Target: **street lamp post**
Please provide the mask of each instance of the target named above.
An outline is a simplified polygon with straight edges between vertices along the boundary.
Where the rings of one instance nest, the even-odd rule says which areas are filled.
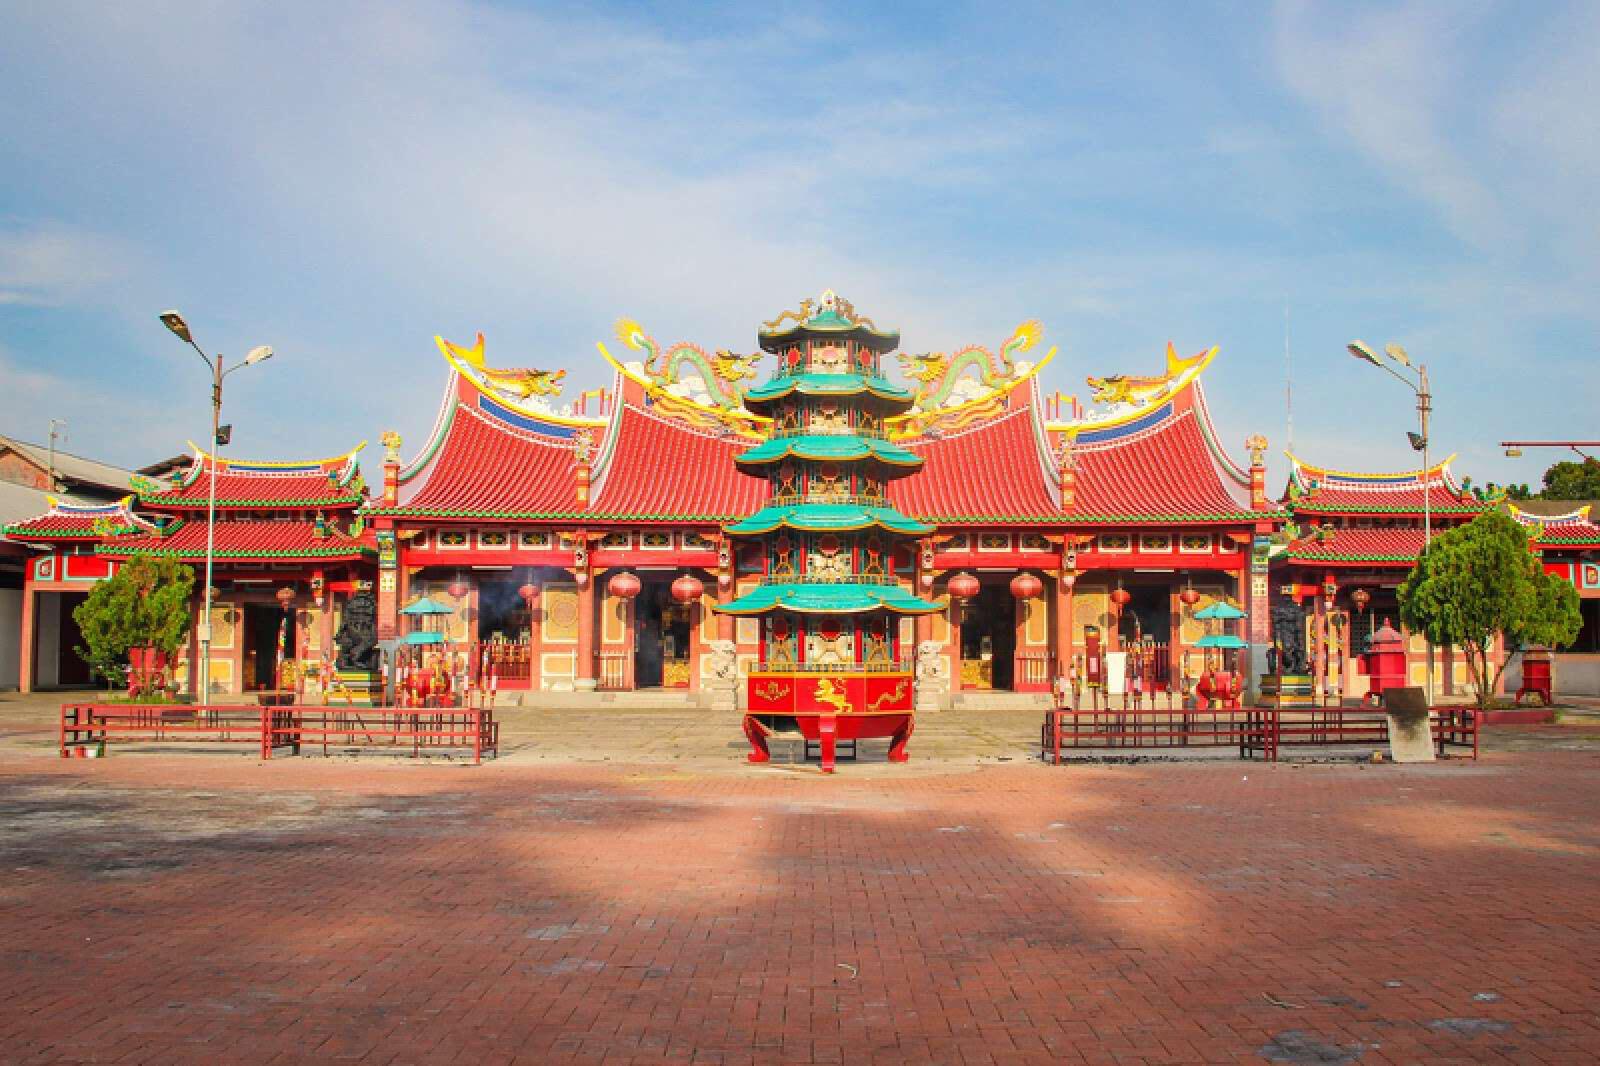
[[[191,691],[197,694],[202,703],[209,694],[211,653],[216,494],[217,452],[221,445],[220,413],[224,377],[237,370],[271,358],[274,352],[271,347],[261,346],[251,349],[240,364],[225,370],[223,355],[207,356],[194,340],[189,326],[177,310],[168,310],[160,314],[161,321],[178,338],[193,347],[212,373],[212,429],[209,459],[210,465],[207,516],[207,531],[202,621],[199,634],[200,654],[199,685],[197,689],[191,676]]]
[[[1424,541],[1421,555],[1426,555],[1431,544],[1431,492],[1428,481],[1430,468],[1430,417],[1432,409],[1432,399],[1426,365],[1414,365],[1403,347],[1393,342],[1385,346],[1385,353],[1395,363],[1414,372],[1416,380],[1399,372],[1382,359],[1364,342],[1357,340],[1347,344],[1347,349],[1353,357],[1369,362],[1394,376],[1414,392],[1420,424],[1420,436],[1414,432],[1407,434],[1413,449],[1422,452],[1423,479]],[[1434,694],[1433,673],[1433,647],[1424,634],[1427,647],[1425,667],[1425,690],[1428,706],[1432,706]]]

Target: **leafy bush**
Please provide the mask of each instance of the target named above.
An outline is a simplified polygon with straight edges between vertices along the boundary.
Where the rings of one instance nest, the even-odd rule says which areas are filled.
[[[129,648],[156,647],[173,657],[186,641],[191,623],[190,600],[194,584],[193,569],[168,557],[135,555],[110,578],[96,585],[85,601],[73,611],[85,643],[76,651],[113,688],[122,680]]]
[[[1531,644],[1555,647],[1571,643],[1582,626],[1576,590],[1569,582],[1545,572],[1537,556],[1530,551],[1529,532],[1504,512],[1490,509],[1470,523],[1439,535],[1399,588],[1401,621],[1413,632],[1423,633],[1435,644],[1454,644],[1464,649],[1475,681],[1479,708],[1487,710],[1511,653]],[[1496,636],[1503,636],[1507,655],[1491,670],[1490,656]]]

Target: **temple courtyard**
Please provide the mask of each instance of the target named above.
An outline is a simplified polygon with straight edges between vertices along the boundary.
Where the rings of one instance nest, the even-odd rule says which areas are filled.
[[[1048,767],[1036,761],[1037,710],[958,711],[920,716],[907,765],[843,760],[834,778],[793,762],[746,767],[737,716],[642,701],[583,708],[506,711],[503,758],[478,766],[377,756],[258,759],[240,749],[118,748],[101,761],[56,756],[53,697],[0,695],[0,1062],[1223,1063],[1594,1062],[1600,1050],[1600,826],[1600,717],[1574,712],[1552,726],[1492,727],[1481,758],[1410,767],[1341,761],[1268,765],[1223,759]]]

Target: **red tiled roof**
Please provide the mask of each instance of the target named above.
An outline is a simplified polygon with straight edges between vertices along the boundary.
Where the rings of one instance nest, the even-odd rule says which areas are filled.
[[[315,522],[248,521],[244,522],[219,521],[215,525],[215,557],[221,559],[319,558],[354,559],[371,548],[372,535],[369,531],[358,537],[352,537],[329,526],[329,534],[317,537]],[[166,535],[150,534],[111,537],[95,548],[97,553],[118,556],[145,553],[171,555],[184,559],[201,559],[206,555],[207,529],[205,521],[182,521]]]
[[[1448,458],[1427,471],[1418,470],[1393,473],[1359,473],[1335,471],[1309,465],[1292,456],[1290,506],[1296,513],[1359,514],[1391,513],[1396,514],[1423,514],[1425,497],[1430,509],[1437,513],[1472,513],[1483,510],[1485,505],[1469,497],[1451,477]],[[1296,489],[1301,495],[1292,499]]]
[[[1562,514],[1543,515],[1525,510],[1513,504],[1511,510],[1513,518],[1524,526],[1538,531],[1535,535],[1536,543],[1542,546],[1600,545],[1600,527],[1590,520],[1591,507],[1586,505]]]
[[[1414,563],[1421,551],[1425,533],[1420,527],[1395,527],[1379,529],[1334,529],[1325,537],[1314,532],[1295,540],[1288,546],[1286,557],[1290,562],[1353,563],[1391,563],[1407,565]]]
[[[590,514],[606,519],[726,521],[753,513],[766,503],[770,491],[767,480],[742,473],[734,464],[734,457],[751,446],[748,440],[716,436],[627,404],[620,409],[602,466],[596,470],[596,485]]]
[[[153,532],[155,527],[129,510],[130,496],[114,504],[94,505],[75,505],[52,499],[50,510],[42,515],[4,527],[3,533],[17,540],[93,540],[113,533],[134,531]]]
[[[925,521],[957,523],[1028,522],[1062,518],[1057,495],[1040,461],[1030,407],[1025,407],[951,436],[907,442],[908,449],[926,460],[921,470],[889,483],[890,502],[903,513]]]
[[[404,485],[398,508],[371,507],[370,513],[446,517],[509,518],[559,518],[576,516],[580,511],[576,493],[576,467],[572,439],[555,438],[519,428],[463,402],[455,402],[437,452],[419,472],[420,482],[413,488]]]
[[[1195,409],[1188,406],[1151,425],[1125,436],[1085,443],[1081,436],[1073,451],[1077,463],[1075,520],[1172,521],[1241,521],[1270,516],[1271,512],[1253,512],[1227,488],[1214,460]]]
[[[355,455],[359,447],[348,454],[330,459],[295,462],[262,462],[221,458],[216,460],[197,449],[191,468],[169,488],[136,479],[141,504],[152,508],[192,511],[206,509],[211,488],[211,469],[215,462],[217,507],[225,509],[307,508],[350,509],[364,501],[364,492]]]

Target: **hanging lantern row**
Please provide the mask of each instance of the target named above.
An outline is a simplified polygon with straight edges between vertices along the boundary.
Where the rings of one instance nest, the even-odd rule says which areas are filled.
[[[1118,613],[1131,601],[1132,597],[1130,593],[1119,585],[1118,587],[1109,594],[1109,598]]]
[[[671,594],[674,600],[681,604],[689,604],[700,601],[704,591],[704,585],[700,580],[692,575],[685,574],[674,581],[671,586]]]
[[[1197,603],[1200,598],[1200,593],[1191,585],[1187,585],[1178,595],[1178,599],[1186,606],[1192,607]]]
[[[966,599],[977,595],[980,590],[980,582],[973,576],[964,572],[951,576],[947,583],[947,590],[950,596],[957,599]]]
[[[641,583],[639,578],[633,574],[625,571],[614,574],[608,581],[607,590],[610,595],[625,600],[630,600],[637,596],[641,590]]]
[[[1043,583],[1037,576],[1028,572],[1022,572],[1015,576],[1010,583],[1010,590],[1015,599],[1026,600],[1036,598],[1043,593]]]
[[[294,588],[286,586],[276,591],[276,598],[283,609],[288,610],[292,605],[295,599],[296,593]]]
[[[525,582],[517,590],[519,596],[524,603],[531,608],[533,601],[538,593],[538,588],[530,582]]]
[[[466,596],[469,587],[458,577],[447,588],[449,595],[458,600]]]
[[[1364,613],[1371,599],[1371,595],[1369,591],[1363,588],[1356,588],[1351,592],[1350,597],[1352,603],[1360,613]]]

